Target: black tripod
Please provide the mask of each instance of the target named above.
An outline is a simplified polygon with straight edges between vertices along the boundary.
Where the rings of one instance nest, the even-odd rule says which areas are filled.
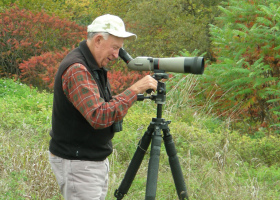
[[[121,200],[126,195],[139,168],[146,152],[151,142],[151,149],[148,170],[146,188],[146,193],[145,200],[154,200],[156,196],[157,182],[158,177],[159,161],[160,151],[162,139],[163,138],[165,146],[166,151],[169,158],[169,161],[178,196],[179,200],[188,199],[186,188],[176,149],[171,135],[168,126],[172,121],[166,121],[162,117],[162,106],[166,99],[166,90],[165,83],[159,81],[159,80],[168,78],[168,74],[164,73],[164,71],[157,71],[153,76],[158,82],[157,95],[152,95],[148,97],[144,97],[144,95],[138,95],[138,100],[143,100],[148,98],[154,100],[157,104],[157,118],[153,118],[145,133],[139,143],[135,153],[131,161],[127,170],[124,178],[121,183],[121,184],[114,194],[117,200]],[[162,138],[161,129],[163,132],[163,136]]]

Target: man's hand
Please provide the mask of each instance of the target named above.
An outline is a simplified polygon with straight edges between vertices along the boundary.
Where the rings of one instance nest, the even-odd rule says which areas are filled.
[[[157,80],[156,80],[149,75],[146,76],[132,85],[130,88],[132,90],[137,94],[144,93],[146,90],[151,89],[155,91],[157,90],[157,84],[158,84]]]

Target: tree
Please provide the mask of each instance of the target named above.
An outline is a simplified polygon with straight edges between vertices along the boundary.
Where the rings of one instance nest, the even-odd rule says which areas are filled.
[[[260,127],[267,128],[268,132],[272,130],[277,130],[276,124],[280,118],[271,111],[279,106],[279,101],[268,101],[274,99],[279,99],[279,95],[276,91],[280,89],[279,79],[280,75],[280,37],[278,33],[280,25],[280,14],[279,1],[275,0],[255,0],[245,1],[231,0],[221,8],[223,15],[217,19],[225,25],[220,27],[213,25],[211,27],[212,43],[217,62],[208,69],[208,76],[206,82],[216,85],[218,89],[215,100],[219,102],[216,107],[222,114],[244,120],[249,118],[250,122],[256,123],[256,129],[251,131],[256,132]],[[237,105],[241,106],[237,111],[236,107]],[[230,114],[228,110],[232,111]]]
[[[33,12],[39,12],[43,11],[48,14],[50,15],[54,15],[62,19],[68,19],[68,21],[72,15],[73,17],[73,14],[68,5],[66,1],[67,0],[2,0],[0,3],[0,11],[8,8],[16,4],[19,9],[24,9],[29,10]]]
[[[208,52],[207,57],[211,58],[209,32],[209,23],[214,23],[214,17],[218,15],[219,13],[216,7],[220,0],[210,1],[174,0],[164,0],[153,1],[143,0],[137,2],[132,9],[128,10],[125,19],[128,23],[128,28],[130,30],[138,35],[137,40],[129,42],[128,46],[130,51],[135,55],[165,57],[173,56],[179,51],[185,49],[191,52],[198,48],[202,52]]]

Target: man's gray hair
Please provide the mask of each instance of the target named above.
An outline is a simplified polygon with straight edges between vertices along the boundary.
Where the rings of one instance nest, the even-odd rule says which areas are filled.
[[[88,32],[88,36],[87,39],[89,40],[93,38],[94,36],[98,35],[102,35],[105,40],[107,40],[110,34],[106,32]]]

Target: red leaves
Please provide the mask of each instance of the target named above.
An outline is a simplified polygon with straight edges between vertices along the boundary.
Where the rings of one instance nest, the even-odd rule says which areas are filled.
[[[42,89],[46,89],[50,91],[54,90],[53,89],[54,80],[56,72],[62,59],[69,53],[69,50],[65,50],[61,52],[49,52],[45,53],[40,56],[35,56],[31,58],[27,61],[22,61],[24,62],[19,65],[19,69],[21,70],[21,79],[24,83],[34,85]]]
[[[108,75],[108,79],[109,79],[111,85],[111,89],[114,95],[118,94],[122,92],[129,87],[138,80],[142,78],[145,75],[149,73],[144,73],[132,71],[130,71],[126,68],[121,69],[123,70],[113,70],[109,71]]]
[[[65,49],[61,52],[49,52],[45,53],[40,56],[35,56],[31,58],[27,61],[23,61],[19,66],[20,71],[21,69],[21,75],[20,77],[23,82],[30,85],[34,85],[42,89],[46,89],[49,91],[53,90],[55,75],[61,61],[68,53],[70,50]],[[109,71],[108,76],[111,85],[111,89],[114,95],[118,94],[122,92],[129,87],[138,80],[148,73],[144,73],[133,71],[129,71],[126,67],[121,70],[117,70],[113,69]]]
[[[0,59],[0,65],[6,70],[4,73],[9,76],[14,76],[13,74],[20,77],[21,81],[29,85],[52,91],[53,87],[55,74],[61,61],[67,54],[69,50],[73,49],[82,38],[86,38],[86,28],[75,23],[55,16],[50,16],[43,12],[31,13],[33,12],[23,9],[21,10],[15,6],[0,14],[0,45],[1,43],[0,50],[1,54]],[[120,93],[143,76],[142,73],[134,72],[129,72],[127,68],[122,69],[124,70],[113,70],[108,73],[114,95],[115,94]]]
[[[59,62],[63,59],[64,52],[68,52],[68,49],[72,49],[82,38],[86,38],[86,28],[78,25],[73,22],[54,16],[47,15],[44,11],[34,13],[30,11],[13,6],[0,14],[0,65],[2,69],[1,75],[12,77],[14,74],[21,77],[22,81],[35,86],[45,88],[50,88]]]

